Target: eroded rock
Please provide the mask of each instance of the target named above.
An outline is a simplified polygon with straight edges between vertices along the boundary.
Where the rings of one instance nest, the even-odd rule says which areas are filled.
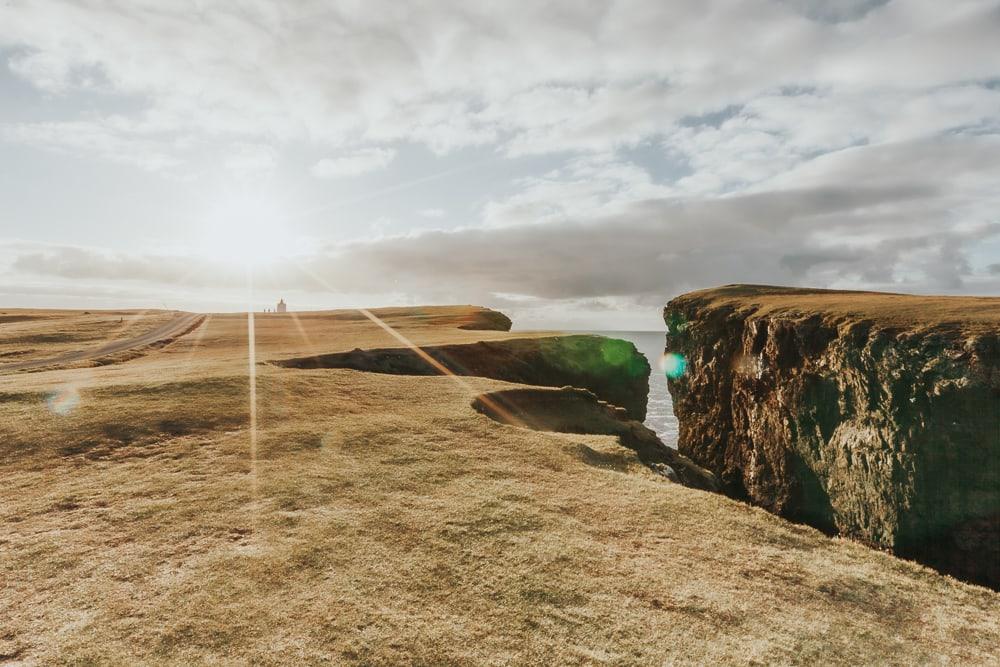
[[[668,325],[667,350],[685,357],[686,373],[668,382],[679,422],[679,451],[718,475],[726,492],[786,517],[918,560],[956,576],[995,587],[1000,586],[1000,409],[1000,299],[967,299],[737,286],[682,295],[669,303],[664,314]]]
[[[527,388],[490,392],[476,397],[472,402],[473,408],[500,422],[541,431],[618,436],[621,444],[635,451],[642,462],[669,479],[694,488],[717,491],[718,483],[711,473],[695,464],[691,460],[663,444],[652,430],[637,421],[628,418],[625,410],[600,400],[594,393],[580,388],[564,387],[556,390]]]

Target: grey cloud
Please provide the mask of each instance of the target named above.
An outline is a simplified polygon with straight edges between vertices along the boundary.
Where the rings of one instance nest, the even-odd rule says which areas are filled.
[[[642,173],[609,160],[583,160],[542,180],[538,198],[553,211],[543,224],[537,222],[530,185],[513,199],[512,207],[500,202],[505,224],[432,231],[350,244],[332,244],[312,254],[274,264],[254,281],[270,288],[378,294],[403,292],[429,300],[496,301],[506,294],[551,300],[627,299],[648,304],[685,288],[728,282],[806,283],[833,286],[881,286],[896,289],[960,290],[974,275],[968,251],[1000,234],[995,214],[998,197],[993,186],[1000,174],[995,138],[943,137],[931,140],[858,148],[819,158],[788,174],[784,187],[721,197],[684,197],[644,181]],[[197,258],[117,253],[65,247],[21,251],[11,265],[14,272],[68,279],[125,280],[236,289],[243,285],[244,274]],[[594,197],[581,187],[588,183],[597,189]],[[579,207],[581,198],[594,203]]]
[[[236,10],[225,5],[208,5],[194,15],[188,6],[143,2],[97,6],[84,0],[11,2],[0,8],[0,45],[16,48],[11,69],[43,90],[74,91],[99,78],[101,86],[148,101],[128,131],[135,139],[149,141],[155,132],[293,141],[303,139],[337,145],[345,141],[419,141],[440,152],[467,145],[503,143],[512,154],[535,151],[604,150],[660,134],[681,120],[712,115],[773,91],[794,88],[827,90],[827,105],[837,106],[840,94],[864,89],[874,95],[907,87],[923,90],[950,83],[995,77],[1000,73],[1000,55],[994,47],[1000,19],[992,3],[955,7],[935,2],[935,12],[908,12],[903,1],[880,7],[877,0],[840,0],[836,2],[749,0],[654,2],[524,2],[494,6],[447,0],[412,5],[380,0],[315,9],[307,2],[255,3]],[[802,20],[802,14],[828,20],[864,19],[843,27]],[[142,61],[137,61],[135,43],[142,42]],[[24,136],[40,131],[26,126]],[[72,132],[58,133],[69,142]]]
[[[415,238],[393,239],[346,249],[329,263],[340,269],[330,281],[344,281],[355,270],[408,284],[414,289],[434,291],[439,281],[460,281],[463,286],[485,292],[492,289],[553,299],[669,294],[686,284],[706,285],[721,282],[801,282],[808,279],[814,264],[787,261],[787,257],[807,257],[822,252],[823,244],[813,235],[826,226],[822,216],[838,213],[848,218],[862,207],[892,203],[912,194],[895,190],[834,193],[828,190],[771,193],[716,201],[648,201],[631,206],[622,216],[589,223],[558,223],[421,235]],[[900,267],[905,259],[899,249],[885,242],[863,252],[825,259],[839,270],[835,277],[846,280],[866,270],[858,263]],[[936,243],[956,249],[971,239],[959,233],[938,234]],[[932,280],[946,276],[941,264],[924,264]],[[946,258],[959,262],[961,254],[948,251]],[[904,230],[895,236],[898,241],[909,237]],[[319,262],[315,271],[331,270]],[[957,276],[965,269],[957,266]]]
[[[834,249],[822,252],[816,251],[785,254],[781,257],[779,262],[781,266],[796,274],[802,275],[815,267],[826,264],[835,264],[840,265],[855,264],[868,258],[871,253],[857,250],[838,250]]]
[[[168,255],[153,255],[130,253],[113,253],[94,249],[69,246],[53,246],[38,251],[20,252],[9,265],[16,272],[32,275],[52,276],[66,279],[97,280],[183,285],[210,285],[214,287],[229,288],[245,287],[246,280],[239,270],[221,270],[217,262],[196,258]]]
[[[255,283],[272,288],[319,290],[331,288],[352,293],[384,293],[401,289],[433,299],[488,300],[497,292],[557,300],[611,297],[665,297],[685,287],[727,282],[762,282],[799,283],[810,279],[815,268],[832,269],[825,282],[855,279],[869,266],[906,267],[908,249],[932,251],[913,260],[927,278],[953,288],[968,271],[963,248],[976,238],[997,233],[997,229],[928,234],[927,221],[896,234],[895,238],[860,250],[828,249],[816,234],[826,228],[825,216],[836,214],[848,219],[870,206],[890,206],[927,192],[895,188],[835,191],[827,188],[747,195],[719,200],[648,200],[625,207],[621,214],[585,221],[441,231],[340,246],[336,252],[310,256],[278,264],[256,278]],[[70,248],[21,254],[12,265],[16,271],[75,279],[132,280],[232,288],[241,286],[241,272],[199,266],[191,260],[167,257],[126,257]],[[863,218],[850,223],[863,228]]]
[[[837,23],[857,20],[862,18],[872,11],[887,4],[891,0],[780,0],[804,15],[814,20],[833,23]]]
[[[726,107],[696,115],[689,116],[685,116],[679,119],[678,124],[685,127],[690,127],[709,126],[717,129],[726,121],[737,116],[744,109],[743,105],[727,105]]]

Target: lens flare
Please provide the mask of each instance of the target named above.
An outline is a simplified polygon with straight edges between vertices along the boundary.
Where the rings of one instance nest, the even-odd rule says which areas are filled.
[[[687,365],[687,361],[682,355],[675,353],[666,353],[661,357],[660,364],[661,369],[665,374],[667,378],[676,379],[684,375]]]
[[[80,401],[80,396],[75,387],[68,385],[55,389],[47,398],[47,405],[49,410],[53,413],[61,416],[65,416],[71,413],[78,405]]]

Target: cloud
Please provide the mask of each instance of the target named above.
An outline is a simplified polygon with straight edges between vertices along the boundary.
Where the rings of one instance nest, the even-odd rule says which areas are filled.
[[[826,245],[821,235],[831,214],[847,219],[865,209],[921,201],[934,194],[934,190],[877,189],[818,189],[747,195],[724,200],[659,199],[633,203],[614,216],[581,222],[559,222],[428,233],[345,247],[327,258],[315,258],[309,268],[334,284],[342,284],[366,266],[365,281],[405,284],[416,293],[488,293],[495,290],[553,300],[671,294],[687,286],[700,286],[733,281],[800,283],[808,279],[812,264],[781,262],[784,257],[824,251]],[[891,268],[905,269],[911,256],[886,243],[860,254],[832,258],[840,280],[856,280],[863,269],[859,259]],[[950,237],[958,244],[974,242],[972,235],[929,235],[927,225],[896,230],[895,239],[921,238],[921,247],[940,247]]]
[[[273,146],[267,144],[249,143],[242,143],[236,145],[224,163],[226,168],[236,173],[247,174],[265,172],[273,170],[277,163],[277,152]]]
[[[0,126],[0,139],[8,142],[31,145],[44,149],[95,156],[115,162],[135,166],[148,171],[162,171],[178,165],[183,161],[177,154],[180,144],[159,138],[136,137],[113,121],[67,121],[66,122],[20,123]]]
[[[783,0],[791,7],[813,20],[834,23],[859,20],[871,12],[887,4],[890,0]]]
[[[497,226],[523,224],[543,224],[602,214],[606,215],[619,211],[621,205],[636,201],[673,195],[676,189],[654,183],[650,174],[639,166],[619,158],[613,154],[598,154],[572,159],[560,168],[541,175],[522,179],[517,192],[501,200],[490,200],[484,207],[483,220],[486,226]]]
[[[385,168],[395,157],[396,153],[394,149],[378,148],[366,148],[335,158],[325,158],[318,161],[311,169],[312,174],[318,178],[325,179],[332,179],[359,175]]]
[[[191,255],[179,255],[113,252],[100,249],[73,246],[55,245],[18,253],[9,266],[14,272],[29,275],[55,277],[72,280],[99,280],[166,285],[188,285],[227,288],[245,286],[245,277],[241,282],[238,271],[220,270],[217,262]]]
[[[998,285],[988,249],[995,242],[1000,172],[1000,5],[994,0],[719,0],[473,3],[439,0],[413,5],[385,0],[317,5],[306,1],[173,5],[147,0],[102,5],[82,0],[12,0],[0,6],[0,48],[11,75],[38,91],[48,113],[39,119],[0,115],[0,141],[88,156],[159,173],[183,173],[196,161],[207,175],[212,165],[231,178],[302,164],[303,155],[322,156],[309,170],[316,179],[347,178],[387,168],[400,152],[399,169],[459,178],[464,155],[489,154],[491,184],[466,197],[455,188],[442,199],[443,178],[423,177],[361,197],[400,200],[393,210],[358,213],[374,222],[367,243],[335,244],[267,269],[273,285],[319,290],[310,273],[352,294],[401,293],[430,300],[515,300],[523,307],[560,302],[591,310],[657,302],[682,289],[733,281],[922,290],[984,290]],[[229,287],[238,279],[182,256],[142,250],[126,252],[67,246],[24,249],[6,266],[13,281],[21,277]],[[401,228],[385,220],[418,220],[442,228],[387,236]]]
[[[510,155],[569,150],[605,151],[667,132],[683,118],[749,102],[787,86],[810,86],[824,91],[824,105],[832,114],[845,100],[860,93],[898,95],[995,77],[1000,70],[1000,54],[994,47],[1000,19],[995,2],[870,1],[754,0],[681,1],[667,4],[637,1],[518,3],[503,8],[445,0],[410,6],[384,0],[318,7],[309,2],[255,3],[238,8],[208,2],[195,9],[146,1],[102,6],[81,0],[15,0],[0,7],[0,44],[10,48],[10,70],[39,89],[64,94],[98,85],[145,102],[137,116],[161,129],[194,136],[230,136],[237,140],[309,141],[332,146],[348,142],[413,141],[442,154],[459,147],[500,143]]]
[[[871,180],[862,163],[884,164],[885,148],[858,149],[852,170],[840,172],[839,183],[747,193],[723,198],[680,196],[634,199],[537,224],[531,216],[503,225],[426,232],[337,245],[267,267],[255,284],[307,291],[326,291],[331,284],[344,292],[382,294],[403,289],[415,299],[490,302],[518,295],[522,301],[583,302],[606,299],[652,304],[682,290],[729,282],[752,282],[923,290],[958,290],[990,274],[973,268],[968,255],[984,241],[1000,238],[1000,226],[989,206],[958,224],[949,224],[946,201],[969,185],[965,175],[984,167],[983,156],[963,149],[962,140],[953,137],[936,146],[912,145],[894,147],[896,154],[911,156],[895,176]],[[117,255],[73,248],[55,248],[40,252],[22,251],[12,264],[13,271],[62,279],[141,280],[227,288],[237,286],[244,276],[179,257]],[[938,181],[921,173],[920,151],[954,156],[954,181]],[[999,165],[981,176],[984,182],[1000,174]],[[571,186],[567,196],[573,200],[579,193]]]

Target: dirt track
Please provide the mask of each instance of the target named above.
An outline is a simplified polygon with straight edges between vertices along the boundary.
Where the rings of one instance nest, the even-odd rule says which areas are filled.
[[[9,364],[0,365],[0,373],[55,366],[95,359],[133,349],[147,346],[175,338],[188,332],[200,324],[205,316],[191,313],[184,313],[178,315],[166,323],[142,335],[132,338],[113,341],[95,348],[66,353],[53,357]]]

